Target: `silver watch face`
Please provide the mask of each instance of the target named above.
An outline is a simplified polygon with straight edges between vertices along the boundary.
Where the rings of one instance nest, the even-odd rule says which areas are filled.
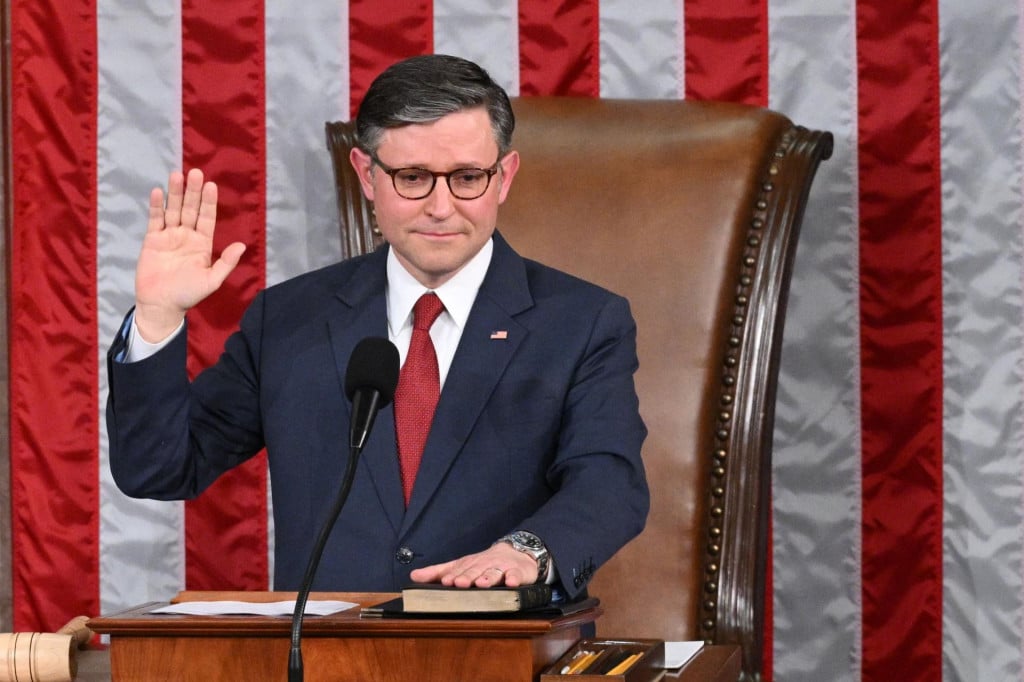
[[[511,534],[511,538],[517,543],[522,545],[527,548],[534,551],[541,551],[545,549],[545,547],[541,540],[534,534],[522,531],[518,531]]]

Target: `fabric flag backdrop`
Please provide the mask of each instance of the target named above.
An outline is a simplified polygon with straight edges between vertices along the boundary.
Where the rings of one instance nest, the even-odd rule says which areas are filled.
[[[589,97],[726,99],[771,106],[801,124],[834,132],[837,152],[819,171],[801,240],[788,315],[777,419],[773,511],[773,670],[778,680],[1024,680],[1022,381],[1022,5],[1002,0],[893,2],[889,0],[349,0],[303,0],[301,12],[287,2],[112,0],[10,0],[12,211],[10,274],[11,447],[14,627],[52,630],[77,613],[95,614],[170,596],[182,588],[269,588],[272,537],[263,460],[223,478],[201,500],[185,504],[132,501],[114,489],[106,462],[104,350],[132,300],[134,260],[144,231],[146,195],[172,168],[202,166],[221,186],[220,244],[242,238],[250,247],[228,286],[191,314],[191,370],[210,363],[256,289],[337,259],[340,250],[323,122],[348,117],[374,74],[398,58],[431,51],[458,54],[480,62],[515,95],[566,94]]]

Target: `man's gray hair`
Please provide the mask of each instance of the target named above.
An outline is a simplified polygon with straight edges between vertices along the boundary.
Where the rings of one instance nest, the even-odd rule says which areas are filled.
[[[425,55],[407,59],[393,65],[380,74],[369,87],[360,105],[356,120],[356,145],[368,153],[375,154],[385,130],[413,124],[432,123],[449,114],[477,107],[485,107],[488,113],[501,158],[509,151],[515,122],[509,98],[505,90],[493,80],[485,70],[471,61],[448,55]]]

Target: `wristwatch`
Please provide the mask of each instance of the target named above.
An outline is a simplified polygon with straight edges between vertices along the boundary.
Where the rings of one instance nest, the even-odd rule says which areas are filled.
[[[498,542],[505,542],[511,545],[514,549],[529,555],[537,562],[538,571],[537,583],[543,582],[547,579],[550,560],[550,553],[540,538],[534,534],[527,531],[517,530],[501,538]]]

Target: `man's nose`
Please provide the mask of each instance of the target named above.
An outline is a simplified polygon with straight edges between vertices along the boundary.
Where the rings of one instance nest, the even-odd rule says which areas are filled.
[[[425,209],[428,214],[436,218],[442,218],[446,217],[454,212],[454,204],[455,200],[445,178],[438,177],[433,190],[425,199],[426,204]]]

